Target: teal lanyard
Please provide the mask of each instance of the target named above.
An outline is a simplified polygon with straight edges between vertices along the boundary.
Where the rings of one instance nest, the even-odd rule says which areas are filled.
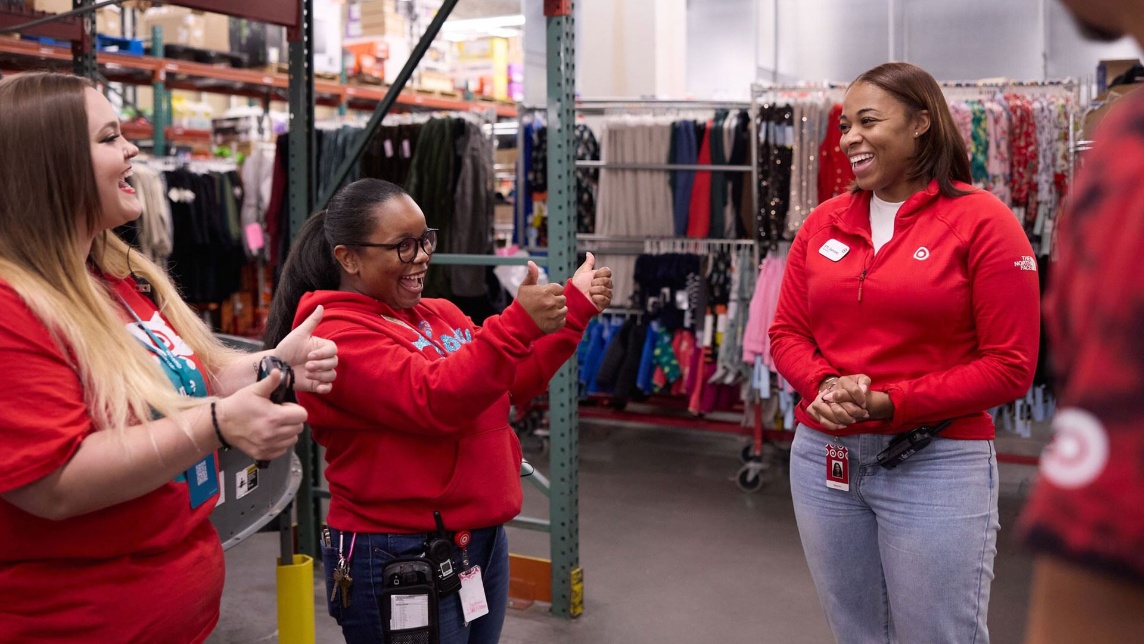
[[[192,397],[205,396],[206,392],[199,393],[198,387],[193,378],[189,380],[185,375],[188,368],[181,363],[179,358],[153,333],[121,295],[117,293],[121,303],[134,320],[137,327],[150,338],[152,344],[139,340],[145,349],[156,355],[166,369],[174,385],[187,395]]]

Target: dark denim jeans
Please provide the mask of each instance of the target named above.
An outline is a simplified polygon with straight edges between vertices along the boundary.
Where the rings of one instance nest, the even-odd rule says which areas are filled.
[[[332,548],[323,546],[322,553],[329,613],[341,626],[347,644],[374,644],[385,643],[378,599],[381,593],[383,567],[397,558],[419,556],[424,552],[425,534],[380,534],[358,533],[355,543],[352,533],[344,533],[330,527]],[[441,644],[495,644],[499,641],[507,607],[509,579],[507,537],[502,526],[471,531],[472,541],[467,549],[470,564],[480,565],[489,612],[467,626],[464,622],[458,593],[454,593],[441,599],[438,609],[438,618]],[[343,608],[340,595],[335,601],[329,601],[333,587],[332,573],[338,561],[339,539],[346,557],[350,557],[352,583],[350,608]],[[454,568],[461,570],[461,550],[455,547],[453,556]],[[351,541],[354,545],[350,556]]]

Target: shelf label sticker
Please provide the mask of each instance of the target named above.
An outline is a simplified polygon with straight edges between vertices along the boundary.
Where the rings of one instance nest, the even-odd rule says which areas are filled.
[[[252,464],[236,473],[236,486],[235,499],[238,500],[256,490],[258,486],[258,467],[254,464]]]

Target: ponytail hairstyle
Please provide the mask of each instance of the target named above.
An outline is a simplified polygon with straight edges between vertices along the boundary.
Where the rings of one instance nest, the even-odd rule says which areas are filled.
[[[951,198],[969,194],[953,185],[954,180],[965,183],[972,183],[967,149],[955,124],[940,86],[930,74],[920,67],[905,62],[893,62],[880,65],[863,73],[851,83],[851,87],[859,83],[869,83],[890,94],[905,107],[908,119],[923,111],[928,111],[931,121],[930,128],[918,138],[917,150],[907,170],[907,177],[911,180],[937,181],[941,194]],[[852,192],[860,191],[855,182]]]
[[[356,181],[342,188],[331,199],[326,210],[321,211],[306,221],[295,240],[283,267],[270,309],[264,340],[265,347],[275,347],[291,331],[299,302],[305,293],[320,290],[340,290],[342,270],[332,250],[339,245],[348,245],[367,240],[377,226],[376,209],[391,199],[407,194],[400,186],[384,180],[367,178]]]

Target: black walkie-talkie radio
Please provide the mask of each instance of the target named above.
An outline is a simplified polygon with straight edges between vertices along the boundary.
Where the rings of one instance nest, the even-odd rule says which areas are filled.
[[[282,372],[279,384],[269,397],[270,401],[276,404],[282,404],[286,399],[294,384],[294,373],[289,364],[277,357],[268,355],[261,359],[259,366],[257,380],[261,381],[267,377],[276,369]],[[259,469],[265,469],[269,467],[269,460],[257,460],[256,464]]]
[[[897,435],[892,439],[886,449],[879,453],[876,461],[885,469],[892,469],[904,462],[918,451],[929,445],[933,438],[952,423],[952,418],[935,425],[924,425]]]

